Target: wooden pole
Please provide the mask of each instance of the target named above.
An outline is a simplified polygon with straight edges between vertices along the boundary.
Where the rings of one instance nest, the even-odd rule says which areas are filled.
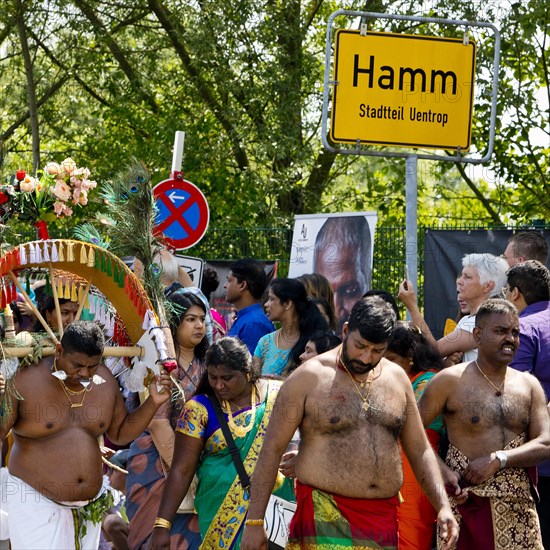
[[[11,269],[8,273],[9,276],[16,285],[18,289],[25,299],[26,303],[30,308],[33,313],[41,323],[48,335],[56,345],[59,342],[57,337],[49,326],[32,301],[15,275]]]
[[[63,326],[61,312],[60,308],[59,299],[57,292],[56,282],[54,276],[52,263],[49,263],[48,266],[50,278],[50,282],[52,290],[52,296],[53,294],[56,315],[58,327],[59,339],[61,339],[63,335]]]
[[[76,314],[75,319],[75,320],[79,320],[81,316],[84,307],[91,285],[93,276],[91,275],[86,287],[83,293],[82,299],[79,304],[79,307]]]
[[[141,358],[144,352],[144,348],[140,346],[122,346],[120,347],[106,347],[103,352],[103,357],[137,357]],[[31,346],[12,346],[10,347],[2,346],[2,352],[5,357],[16,357],[21,358],[33,353],[35,348]],[[56,348],[51,346],[42,348],[42,356],[44,357],[54,355]]]

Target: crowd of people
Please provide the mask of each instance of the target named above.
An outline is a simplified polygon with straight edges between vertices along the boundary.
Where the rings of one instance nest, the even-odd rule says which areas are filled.
[[[1,499],[0,539],[10,539],[11,548],[218,549],[260,550],[268,547],[263,518],[272,494],[296,505],[288,530],[286,549],[397,548],[404,550],[550,548],[550,276],[547,243],[536,231],[514,234],[501,258],[490,254],[465,254],[457,281],[457,325],[450,333],[436,340],[421,314],[411,280],[402,280],[398,295],[411,320],[401,321],[398,302],[385,290],[370,290],[370,275],[344,282],[340,262],[332,274],[320,248],[315,255],[316,273],[269,281],[262,263],[249,258],[233,262],[224,285],[225,299],[234,309],[233,319],[223,318],[207,301],[219,283],[214,269],[206,272],[202,291],[178,269],[177,260],[167,252],[158,257],[166,299],[173,307],[170,325],[177,367],[169,374],[162,370],[141,395],[130,394],[102,361],[105,336],[96,322],[77,320],[78,303],[63,299],[61,313],[51,296],[42,295],[39,309],[55,331],[63,328],[53,356],[18,370],[8,383],[0,373],[3,479]],[[350,253],[357,231],[351,231],[340,252],[355,265],[363,256]],[[341,227],[326,227],[324,238],[330,240]]]

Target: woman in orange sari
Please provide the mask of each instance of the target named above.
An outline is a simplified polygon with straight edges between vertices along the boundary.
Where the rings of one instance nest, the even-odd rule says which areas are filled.
[[[435,510],[422,490],[404,453],[402,453],[403,473],[403,484],[401,490],[403,501],[398,508],[397,514],[399,527],[399,550],[430,550],[434,539],[436,515]],[[441,357],[434,348],[430,346],[418,327],[411,322],[403,321],[398,321],[394,334],[385,354],[386,358],[402,367],[407,373],[412,384],[417,402],[430,380],[444,365]],[[439,416],[426,430],[427,436],[437,454],[440,439],[444,429],[443,419]]]

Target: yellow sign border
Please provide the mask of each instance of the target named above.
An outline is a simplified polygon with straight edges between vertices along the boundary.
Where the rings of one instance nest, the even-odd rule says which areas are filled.
[[[475,42],[469,41],[468,45],[471,46],[471,54],[472,58],[470,78],[471,85],[470,89],[468,111],[470,115],[468,121],[467,136],[467,144],[463,146],[455,144],[429,143],[424,143],[405,141],[388,141],[372,139],[368,140],[360,139],[359,144],[387,146],[394,146],[420,148],[427,148],[453,150],[459,148],[463,151],[467,151],[471,145],[471,137],[473,110],[474,87],[476,64],[476,56],[477,50]],[[458,38],[421,35],[415,35],[396,33],[379,32],[369,31],[366,36],[374,34],[378,37],[385,37],[397,39],[430,41],[443,42],[453,42],[457,44],[464,45],[463,39]],[[338,85],[333,85],[331,117],[330,137],[333,143],[354,144],[358,144],[358,138],[354,138],[338,137],[334,136],[335,121],[337,116],[337,101]],[[360,31],[348,29],[339,29],[336,33],[334,67],[334,81],[338,83],[338,64],[339,60],[338,55],[340,36],[344,34],[360,35]]]

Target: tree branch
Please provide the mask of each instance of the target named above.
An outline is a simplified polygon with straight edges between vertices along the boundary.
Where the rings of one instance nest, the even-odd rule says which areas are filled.
[[[324,0],[313,0],[307,10],[307,14],[305,23],[302,29],[302,36],[305,36],[314,19],[322,5]]]
[[[107,107],[111,106],[109,102],[98,94],[78,75],[76,71],[72,70],[59,60],[46,44],[31,30],[29,31],[35,41],[42,49],[50,60],[61,69],[65,71],[81,85],[83,89],[97,101]]]
[[[8,21],[3,29],[1,30],[0,35],[0,46],[2,45],[4,41],[11,33],[11,28],[10,21]]]
[[[53,85],[49,89],[37,102],[37,107],[38,109],[64,85],[70,78],[67,74],[59,80]],[[9,127],[0,137],[0,142],[8,139],[15,131],[18,128],[30,118],[30,110],[27,110],[24,114]]]
[[[311,196],[318,198],[320,204],[322,194],[326,183],[328,179],[333,165],[336,158],[336,153],[331,152],[323,148],[318,154],[313,167],[308,178],[306,185],[306,189]],[[312,211],[317,211],[317,205],[312,204],[308,204],[309,210]]]
[[[127,58],[109,31],[97,16],[91,7],[82,0],[73,0],[75,5],[81,10],[84,15],[90,22],[95,31],[104,38],[106,44],[122,70],[126,76],[132,88],[149,106],[153,113],[158,113],[158,106],[154,98],[145,88],[139,76],[134,70]]]
[[[475,184],[468,176],[466,172],[462,163],[456,162],[455,164],[461,176],[468,186],[473,192],[478,199],[483,205],[489,214],[492,219],[496,224],[503,225],[503,223],[500,218],[498,214],[492,207],[487,199],[483,195],[479,190]]]
[[[242,171],[248,168],[249,162],[245,150],[241,147],[237,130],[227,116],[223,107],[218,103],[208,85],[201,76],[196,66],[192,63],[191,58],[184,44],[180,39],[181,34],[173,24],[177,20],[163,4],[161,0],[148,0],[149,7],[154,12],[169,38],[184,67],[190,76],[199,94],[211,110],[226,132],[231,143],[236,161],[239,168]]]

